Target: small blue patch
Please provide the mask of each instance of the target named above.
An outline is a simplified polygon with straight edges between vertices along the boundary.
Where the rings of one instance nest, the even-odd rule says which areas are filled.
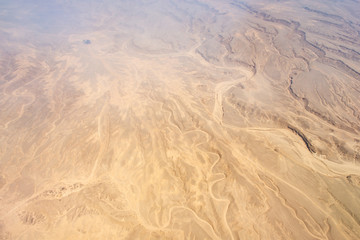
[[[87,39],[82,41],[84,42],[82,43],[89,45],[87,44],[91,44],[91,41]]]

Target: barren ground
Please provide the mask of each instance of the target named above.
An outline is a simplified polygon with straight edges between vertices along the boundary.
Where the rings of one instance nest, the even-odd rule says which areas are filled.
[[[2,1],[0,10],[0,239],[360,239],[360,1],[340,1],[207,0],[101,1],[27,1]]]

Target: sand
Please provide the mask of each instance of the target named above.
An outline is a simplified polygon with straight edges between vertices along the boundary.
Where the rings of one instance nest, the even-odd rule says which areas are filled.
[[[360,3],[356,1],[331,1],[209,0],[187,1],[164,0],[160,1],[25,1],[15,0],[1,4],[0,17],[0,239],[360,239],[360,18]]]

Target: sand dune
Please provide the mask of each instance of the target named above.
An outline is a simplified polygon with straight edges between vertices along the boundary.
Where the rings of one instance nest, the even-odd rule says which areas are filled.
[[[274,1],[266,0],[244,1],[226,0],[172,1],[53,1],[15,1],[0,4],[0,13],[0,235],[0,239],[360,239],[360,36],[360,3],[356,1]]]

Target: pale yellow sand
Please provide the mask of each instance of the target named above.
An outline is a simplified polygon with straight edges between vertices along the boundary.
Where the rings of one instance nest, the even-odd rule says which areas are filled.
[[[356,1],[251,1],[211,0],[189,1],[109,1],[77,1],[37,2],[37,6],[28,1],[3,3],[0,20],[0,239],[360,239],[360,18],[360,3]],[[83,44],[88,38],[92,44]]]

